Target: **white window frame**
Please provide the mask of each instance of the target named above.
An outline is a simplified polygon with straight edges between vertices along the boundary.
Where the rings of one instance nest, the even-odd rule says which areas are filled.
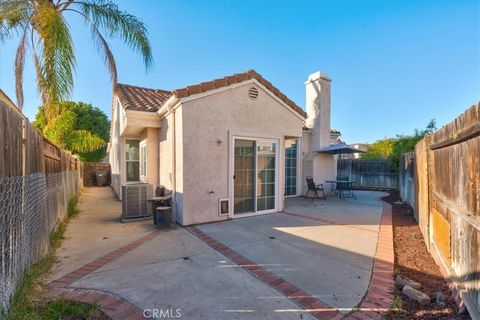
[[[139,180],[133,181],[135,180],[129,181],[127,180],[128,178],[127,172],[128,168],[127,163],[130,162],[138,162],[139,164],[139,170],[140,168],[140,145],[139,148],[139,159],[137,160],[127,160],[126,157],[126,150],[125,150],[127,143],[127,141],[139,141],[139,145],[140,144],[140,140],[139,139],[131,138],[126,138],[124,141],[124,152],[123,152],[125,168],[124,173],[125,171],[125,183],[127,184],[131,184],[140,182]]]
[[[146,140],[144,140],[140,142],[139,147],[139,173],[140,181],[145,183],[147,182],[148,162],[148,152]]]
[[[241,133],[233,134],[230,135],[229,166],[229,173],[230,177],[229,182],[229,189],[230,207],[228,216],[233,219],[246,217],[260,215],[277,212],[279,211],[280,199],[280,168],[280,164],[283,159],[282,152],[284,152],[284,147],[281,147],[281,142],[282,140],[275,137],[258,137],[258,136]],[[276,147],[275,176],[275,204],[273,209],[257,211],[257,183],[254,183],[254,211],[237,215],[234,214],[234,181],[233,177],[234,173],[234,147],[236,139],[247,140],[251,140],[256,142],[255,147],[256,148],[258,142],[262,142],[275,143]],[[255,165],[255,176],[258,170],[256,162]]]
[[[285,138],[284,143],[285,144],[286,139],[291,139],[296,140],[297,147],[296,148],[296,193],[292,195],[285,195],[284,197],[284,198],[297,197],[299,194],[299,181],[301,178],[299,179],[300,169],[299,171],[300,158],[299,153],[300,155],[300,138],[296,137],[292,138]],[[287,186],[286,185],[286,176],[284,173],[284,189],[286,190]],[[286,157],[284,154],[284,168],[285,170],[286,164]],[[285,154],[285,145],[284,147],[284,152]],[[284,190],[284,195],[285,193],[285,191]]]

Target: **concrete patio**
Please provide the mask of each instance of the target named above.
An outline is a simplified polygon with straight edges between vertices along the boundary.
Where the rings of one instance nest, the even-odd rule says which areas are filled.
[[[379,226],[383,205],[379,199],[381,192],[357,192],[358,199],[342,201],[333,197],[323,200],[288,199],[285,212],[271,214],[197,226],[196,229],[232,250],[237,255],[259,266],[342,313],[346,313],[359,304],[369,285],[376,248]],[[171,230],[163,231],[128,252],[122,253],[79,278],[73,278],[67,287],[93,289],[114,294],[126,300],[140,309],[181,309],[182,319],[314,319],[313,315],[270,285],[240,266],[185,228],[176,227]],[[119,202],[113,198],[110,188],[89,189],[82,199],[80,216],[69,225],[64,243],[60,252],[60,260],[52,279],[57,279],[116,248],[141,237],[153,230],[150,221],[121,224],[118,219],[120,212]],[[117,205],[116,210],[104,210],[111,205]]]

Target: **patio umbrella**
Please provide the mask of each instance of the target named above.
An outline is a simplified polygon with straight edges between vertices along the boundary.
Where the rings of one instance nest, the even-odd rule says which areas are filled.
[[[337,144],[328,146],[318,150],[316,152],[320,153],[337,154],[347,154],[358,153],[362,153],[366,152],[348,145],[344,144],[340,143],[342,144]]]
[[[345,144],[343,143],[339,143],[341,144],[336,144],[325,147],[318,150],[315,152],[321,153],[325,153],[334,155],[339,154],[365,153],[363,152],[366,152],[361,150]],[[343,167],[342,170],[343,172]]]

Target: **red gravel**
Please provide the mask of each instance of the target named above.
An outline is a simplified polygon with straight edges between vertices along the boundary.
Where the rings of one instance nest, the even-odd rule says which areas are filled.
[[[397,302],[400,298],[402,302],[397,304],[397,309],[391,311],[386,318],[393,319],[471,319],[467,314],[458,315],[458,309],[451,295],[446,282],[441,275],[438,267],[428,251],[417,223],[413,217],[413,209],[407,204],[394,204],[395,201],[401,200],[397,192],[391,192],[391,195],[381,198],[386,202],[392,204],[395,261],[395,274],[399,274],[420,283],[422,286],[421,291],[432,297],[435,292],[441,292],[448,298],[445,302],[445,305],[438,305],[433,298],[429,305],[423,306],[405,296],[398,289],[395,295]]]

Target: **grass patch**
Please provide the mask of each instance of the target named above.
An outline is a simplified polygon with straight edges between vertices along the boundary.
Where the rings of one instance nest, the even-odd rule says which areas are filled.
[[[395,289],[394,299],[392,304],[390,307],[390,309],[387,314],[386,314],[384,319],[389,320],[394,320],[407,319],[407,313],[404,308],[404,303],[399,290]]]
[[[90,320],[97,319],[106,319],[103,314],[99,309],[99,305],[95,303],[91,304],[88,304],[70,300],[58,299],[57,300],[48,302],[41,306],[38,311],[39,319],[73,319],[86,319]]]
[[[76,197],[68,200],[67,214],[64,221],[60,222],[54,230],[50,233],[49,237],[51,249],[47,255],[34,263],[25,273],[21,282],[16,292],[11,301],[9,312],[0,311],[0,318],[12,320],[48,320],[52,319],[79,320],[83,319],[87,320],[108,319],[99,309],[97,304],[87,304],[64,299],[48,300],[44,297],[45,289],[44,284],[54,264],[57,260],[55,252],[61,245],[67,225],[70,219],[78,214],[77,204],[78,200]]]
[[[78,201],[78,197],[74,196],[76,197],[72,197],[68,202],[67,207],[67,216],[68,218],[72,218],[78,215],[79,211],[77,207]]]

